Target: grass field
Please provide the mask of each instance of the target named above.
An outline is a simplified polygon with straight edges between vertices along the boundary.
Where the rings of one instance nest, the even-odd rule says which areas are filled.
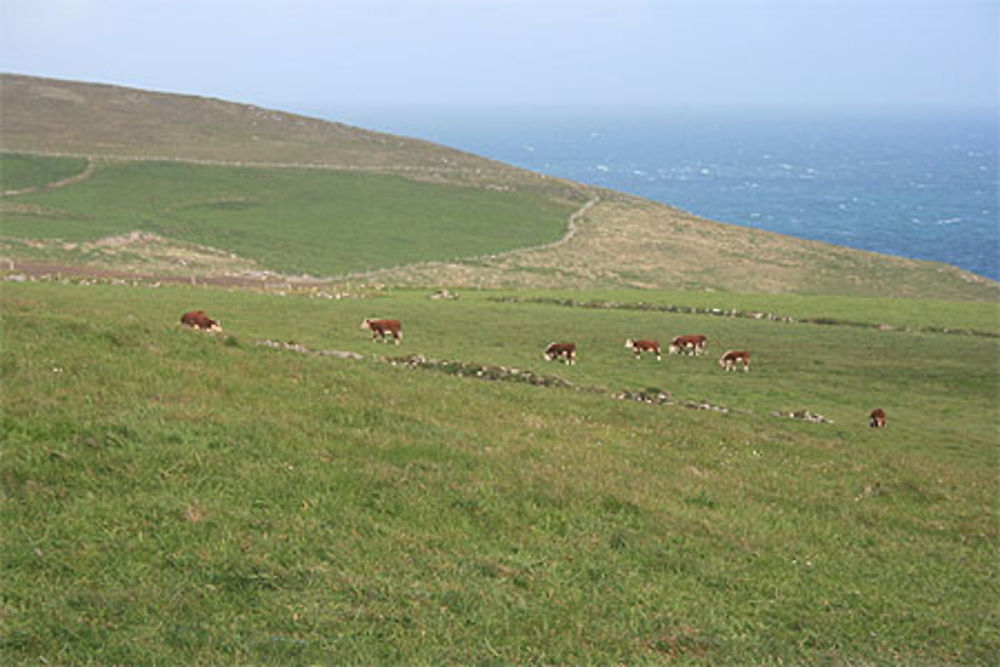
[[[626,309],[594,309],[492,300],[498,296],[551,297],[552,293],[462,292],[458,300],[429,301],[427,291],[373,291],[338,300],[220,290],[3,283],[2,289],[4,573],[0,652],[10,663],[605,663],[620,662],[990,664],[998,659],[997,342],[996,337],[793,323]],[[931,304],[935,320],[959,331],[996,323],[996,305],[634,292],[573,294],[574,298],[673,303],[907,326]],[[582,390],[485,381],[383,363],[376,357],[416,354],[560,375]],[[699,331],[711,337],[706,358],[631,359],[623,340]],[[619,389],[654,389],[732,409],[727,413],[612,399]],[[373,344],[358,325],[365,316],[400,317],[406,334],[401,346]],[[204,335],[176,325],[180,312],[201,307],[224,322],[225,334]],[[722,373],[714,361],[726,347],[750,347],[757,363],[752,373]],[[541,349],[554,339],[574,339],[582,352],[574,367],[542,362]],[[256,344],[265,339],[362,354],[361,360],[300,354]],[[803,409],[826,416],[832,425],[774,417],[771,412]],[[869,429],[866,413],[878,405],[889,413],[887,429]]]
[[[12,154],[0,154],[0,181],[3,191],[13,191],[42,186],[68,178],[84,171],[87,165],[87,160],[80,158],[59,158]]]
[[[719,316],[730,316],[735,309],[735,316],[752,318],[759,314],[802,321],[876,327],[883,325],[899,329],[930,329],[974,332],[996,336],[1000,334],[1000,307],[995,304],[923,298],[903,299],[894,298],[726,293],[714,293],[632,289],[628,290],[588,290],[582,293],[568,290],[534,290],[525,298],[514,297],[515,301],[565,304],[574,307],[670,312],[672,307],[681,312],[687,309],[700,311],[717,310]]]
[[[564,234],[573,205],[555,203],[535,192],[500,192],[450,185],[415,182],[397,176],[314,169],[277,169],[207,166],[169,162],[126,162],[101,166],[88,178],[69,187],[21,195],[3,204],[3,233],[6,237],[84,241],[142,230],[171,239],[204,245],[236,254],[271,269],[294,274],[332,275],[430,260],[444,260],[497,252],[555,241]],[[2,159],[5,187],[8,164],[20,181],[38,182],[42,175],[31,180],[20,156],[5,155]],[[52,180],[66,160],[37,159]]]

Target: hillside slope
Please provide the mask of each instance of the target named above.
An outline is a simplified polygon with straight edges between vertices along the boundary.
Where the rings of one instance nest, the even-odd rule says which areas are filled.
[[[516,251],[443,262],[429,254],[424,261],[391,269],[398,261],[362,274],[327,275],[330,280],[366,280],[392,283],[463,286],[680,288],[771,292],[909,296],[994,301],[1000,294],[1000,284],[951,266],[880,255],[709,221],[658,203],[545,176],[427,142],[373,132],[331,122],[214,99],[143,91],[113,86],[1,74],[0,148],[3,152],[100,158],[102,162],[129,160],[177,160],[230,167],[236,165],[270,168],[294,166],[353,172],[390,173],[423,182],[457,184],[500,193],[532,193],[575,211],[562,241]],[[38,258],[22,252],[30,238],[6,233],[7,241],[0,250],[8,261]],[[38,211],[20,201],[26,195],[4,193],[4,217]],[[86,261],[48,253],[50,262],[75,264],[79,271],[86,271]],[[277,267],[267,257],[245,257],[272,270]],[[222,244],[215,248],[227,257],[242,249]],[[149,268],[155,274],[174,270],[151,261]],[[137,231],[162,232],[137,222]],[[288,244],[288,254],[298,253],[302,247]],[[141,222],[146,212],[138,210],[133,217]],[[161,233],[157,245],[173,238]]]
[[[993,665],[1000,646],[997,600],[996,375],[997,337],[902,329],[924,305],[895,300],[768,297],[776,314],[840,314],[846,322],[890,322],[893,329],[623,308],[569,308],[559,304],[519,303],[471,291],[458,300],[428,300],[424,291],[402,289],[334,301],[233,290],[7,283],[0,290],[0,371],[10,391],[0,392],[0,485],[4,564],[0,649],[4,664],[764,664]],[[630,360],[623,338],[696,330],[710,335],[708,356]],[[374,344],[357,323],[374,311],[398,314],[407,324],[402,345]],[[644,293],[650,303],[757,308],[765,297]],[[581,336],[578,364],[545,363],[540,353],[546,341],[571,330]],[[954,329],[981,326],[980,304],[935,304],[934,316]],[[756,350],[752,373],[724,373],[714,361],[718,350],[744,343]],[[222,320],[226,332],[214,335],[184,329],[176,316],[196,304]],[[887,409],[889,427],[869,429],[866,415],[875,405]],[[791,411],[827,417],[823,423],[787,418]]]
[[[139,90],[115,86],[5,74],[0,75],[2,90],[2,138],[4,151],[69,153],[96,156],[135,158],[147,157],[237,163],[321,165],[349,169],[409,171],[503,171],[511,178],[520,171],[476,156],[418,140],[378,133],[337,123],[248,105],[201,97]]]

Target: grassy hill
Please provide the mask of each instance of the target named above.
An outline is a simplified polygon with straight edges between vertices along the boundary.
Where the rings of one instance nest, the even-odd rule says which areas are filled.
[[[995,300],[1000,294],[998,283],[946,265],[885,256],[708,221],[661,204],[536,174],[436,145],[265,109],[209,99],[7,74],[0,77],[3,94],[0,173],[3,177],[3,257],[27,269],[62,273],[117,269],[127,273],[204,277],[222,273],[308,273],[333,280],[354,279],[396,284],[555,288],[629,287]],[[120,236],[134,234],[123,253]]]
[[[665,663],[994,664],[1000,655],[997,438],[1000,325],[996,283],[944,265],[890,258],[707,221],[659,204],[523,171],[437,146],[215,100],[5,75],[3,85],[0,301],[0,533],[3,537],[0,660],[6,664],[385,664]],[[699,332],[710,336],[707,356],[633,360],[623,341]],[[358,323],[376,315],[404,320],[402,345],[375,344]],[[540,351],[552,340],[576,340],[581,351],[575,366],[543,362]],[[207,334],[180,327],[179,315],[197,307],[222,320],[225,333]],[[727,347],[753,350],[753,372],[725,373],[714,362]],[[874,406],[887,410],[888,428],[869,429],[867,415]],[[167,279],[225,284],[227,288],[169,285]],[[428,298],[446,284],[459,298]]]
[[[3,149],[9,152],[41,152],[72,153],[93,156],[136,158],[149,157],[231,163],[310,164],[368,170],[457,172],[496,171],[515,178],[518,171],[492,161],[418,140],[372,132],[340,124],[253,106],[194,96],[162,93],[98,84],[3,74],[0,83],[3,93]]]
[[[460,300],[429,300],[425,291],[364,292],[337,301],[201,288],[149,288],[6,283],[2,290],[4,382],[2,459],[4,574],[0,648],[7,662],[96,663],[537,663],[622,662],[987,664],[1000,652],[997,609],[996,388],[996,337],[906,330],[915,303],[770,296],[774,312],[799,317],[834,311],[850,322],[890,323],[895,330],[612,307],[586,308],[499,299],[535,293],[462,293]],[[709,356],[634,360],[621,344],[626,336],[666,337],[691,330],[709,334]],[[373,313],[403,317],[405,338],[400,347],[372,343],[357,323]],[[548,340],[574,334],[582,347],[578,365],[546,364],[539,353]],[[195,305],[222,319],[227,332],[214,336],[180,328],[175,315]],[[714,363],[721,348],[752,346],[758,363],[751,373],[724,374]],[[650,293],[647,305],[717,307],[714,295]],[[945,314],[956,328],[978,330],[985,322],[973,304],[958,304]],[[890,414],[887,429],[869,429],[866,413],[878,405]],[[758,297],[731,297],[725,303],[747,311],[763,306]],[[803,411],[833,421],[821,424],[776,415]],[[623,390],[664,404],[616,398]]]

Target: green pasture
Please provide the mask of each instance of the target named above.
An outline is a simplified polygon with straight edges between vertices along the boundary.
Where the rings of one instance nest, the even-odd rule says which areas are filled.
[[[47,184],[60,181],[79,173],[83,172],[87,165],[87,160],[83,158],[53,157],[46,157],[22,154],[0,153],[0,191],[20,190],[26,188],[43,186]]]
[[[585,293],[569,291],[535,290],[526,299],[543,302],[571,301],[579,307],[606,307],[628,309],[661,309],[672,306],[681,308],[716,309],[727,312],[735,310],[740,314],[762,313],[799,320],[814,320],[840,324],[877,327],[884,324],[897,328],[929,329],[962,331],[1000,335],[1000,304],[984,302],[920,298],[905,299],[858,296],[732,293],[721,292],[634,290],[589,290]]]
[[[290,273],[333,275],[424,261],[441,260],[492,253],[554,241],[564,233],[573,206],[553,202],[537,191],[505,192],[411,180],[396,176],[318,169],[229,167],[170,162],[122,162],[100,165],[90,177],[71,186],[5,198],[2,233],[7,237],[83,241],[139,230],[153,232],[170,239],[196,243],[222,249],[253,260],[270,269]],[[54,180],[56,159],[32,158],[44,165]],[[0,163],[5,171],[23,159],[7,154]]]
[[[982,336],[798,324],[618,309],[599,310],[490,300],[532,293],[463,292],[458,300],[430,300],[426,291],[372,291],[337,300],[207,289],[5,283],[1,286],[3,446],[0,462],[4,535],[0,654],[9,663],[462,663],[798,663],[989,664],[1000,655],[997,579],[997,338]],[[523,368],[558,375],[590,391],[492,382],[387,364],[378,357],[414,355]],[[711,338],[707,357],[633,360],[623,346],[626,336],[656,337],[698,330]],[[612,400],[614,390],[650,388],[733,408],[727,413]],[[845,319],[908,319],[914,303],[828,302]],[[365,316],[400,317],[405,325],[402,346],[374,343],[358,325]],[[725,374],[714,363],[723,348],[746,346],[756,352],[753,372]],[[177,325],[180,312],[201,307],[224,323],[223,334],[202,334]],[[544,345],[559,338],[580,343],[580,362],[572,367],[541,360]],[[362,354],[361,360],[302,354],[258,345],[264,339]],[[697,305],[750,308],[753,297],[705,294]],[[800,409],[822,414],[835,423],[816,424],[771,416],[770,412]],[[878,405],[890,415],[887,429],[869,429],[866,413]],[[956,310],[955,328],[978,326],[981,314]],[[774,310],[795,311],[803,302],[774,298]],[[807,310],[823,314],[823,299],[815,298]]]

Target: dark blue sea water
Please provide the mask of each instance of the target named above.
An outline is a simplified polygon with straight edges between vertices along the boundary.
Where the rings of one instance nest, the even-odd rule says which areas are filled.
[[[834,115],[761,113],[625,112],[482,112],[385,110],[317,114],[363,127],[426,139],[540,172],[607,187],[664,202],[708,218],[878,252],[949,263],[994,279],[1000,279],[1000,244],[998,154],[998,120],[994,113],[951,113],[939,115]]]

